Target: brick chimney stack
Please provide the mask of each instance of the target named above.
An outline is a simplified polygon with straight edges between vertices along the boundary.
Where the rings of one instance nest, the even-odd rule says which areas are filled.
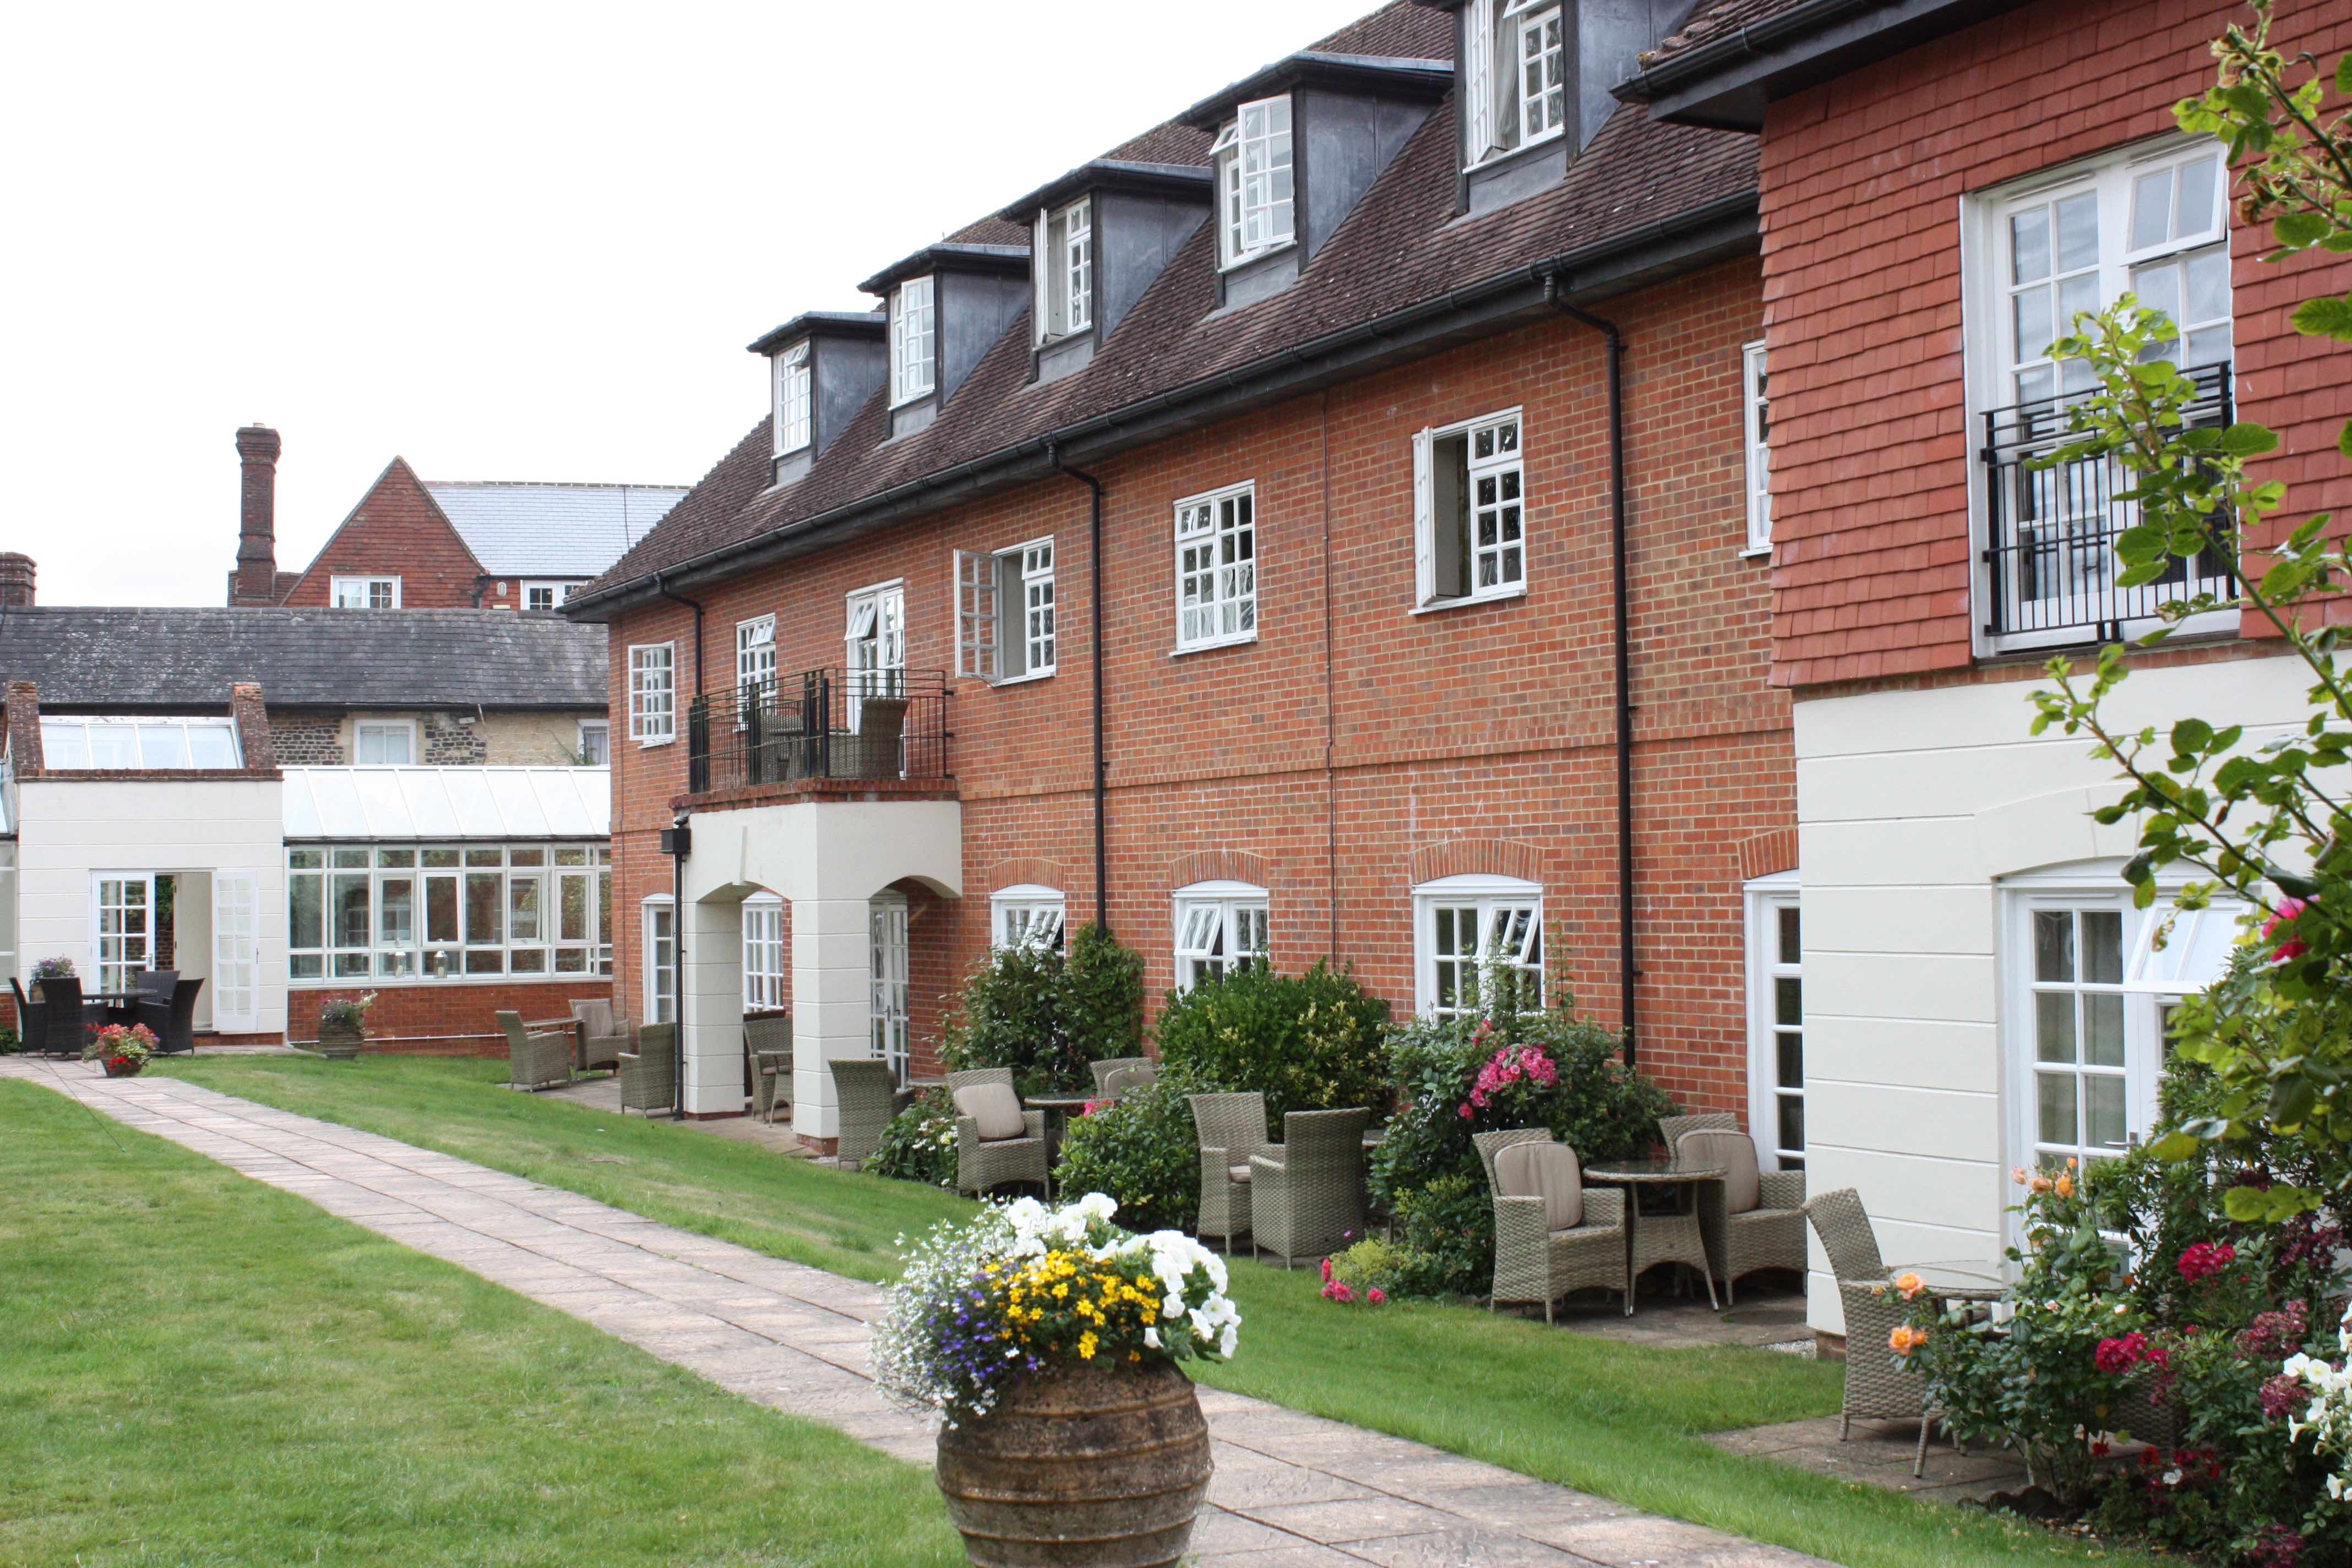
[[[0,552],[0,609],[31,607],[36,604],[36,564],[32,558],[21,552]]]
[[[235,439],[242,468],[240,535],[230,595],[231,605],[270,605],[276,603],[277,574],[274,548],[274,496],[275,467],[281,449],[280,437],[274,429],[257,425],[238,428]]]

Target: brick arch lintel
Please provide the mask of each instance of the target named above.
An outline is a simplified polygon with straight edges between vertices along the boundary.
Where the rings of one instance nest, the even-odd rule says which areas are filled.
[[[1523,841],[1496,838],[1457,838],[1415,847],[1409,856],[1409,884],[1415,887],[1442,878],[1463,875],[1507,876],[1540,885],[1545,881],[1542,853],[1537,847]]]
[[[1054,888],[1062,890],[1066,898],[1080,889],[1074,889],[1071,869],[1062,863],[1040,857],[1013,857],[1000,859],[983,869],[977,888],[968,888],[966,891],[976,891],[984,896],[1007,887],[1024,884]]]
[[[1797,828],[1790,826],[1755,835],[1740,842],[1735,849],[1740,879],[1746,881],[1780,872],[1796,869],[1799,865],[1799,840]]]
[[[1253,852],[1231,849],[1198,850],[1176,858],[1170,866],[1166,886],[1170,891],[1200,882],[1222,880],[1238,881],[1269,889],[1271,885],[1266,860]]]

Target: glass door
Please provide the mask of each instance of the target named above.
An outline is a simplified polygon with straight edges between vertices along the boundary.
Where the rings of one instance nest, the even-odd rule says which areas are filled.
[[[2159,1063],[2155,1001],[2124,989],[2124,958],[2140,916],[2122,896],[2055,894],[2019,900],[2011,1039],[2021,1079],[2021,1163],[2048,1169],[2120,1154],[2147,1134],[2154,1118]]]
[[[155,877],[152,873],[125,874],[102,874],[95,879],[93,951],[96,962],[95,989],[103,993],[131,990],[136,975],[151,966],[152,950]]]
[[[858,727],[863,696],[902,695],[905,661],[905,611],[903,584],[892,584],[848,595],[845,638],[846,690],[845,698],[846,725],[854,732]]]
[[[259,897],[257,879],[250,872],[218,871],[213,875],[213,1028],[223,1033],[257,1032],[259,1028],[258,950]]]
[[[871,973],[872,981],[869,1009],[872,1055],[889,1063],[895,1080],[903,1084],[908,1075],[909,1048],[909,974],[908,906],[903,895],[886,894],[870,901]]]

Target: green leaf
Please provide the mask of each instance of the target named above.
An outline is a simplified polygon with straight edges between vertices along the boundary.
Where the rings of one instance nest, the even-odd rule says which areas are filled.
[[[2181,720],[2174,725],[2171,733],[2172,744],[2177,752],[2192,755],[2201,752],[2214,740],[2214,731],[2210,724],[2204,721],[2192,717]]]
[[[2222,448],[2235,456],[2257,455],[2273,450],[2280,445],[2279,437],[2267,427],[2257,423],[2241,422],[2231,425],[2221,435]],[[2352,308],[2352,300],[2346,300],[2347,308]]]
[[[2273,226],[2275,237],[2281,246],[2297,249],[2307,247],[2319,242],[2332,231],[2332,224],[2324,215],[2311,212],[2288,213],[2277,219]]]
[[[2150,1147],[2155,1158],[2167,1163],[2179,1163],[2195,1157],[2201,1148],[2200,1140],[2185,1131],[2175,1131],[2155,1142]]]
[[[2339,93],[2352,94],[2352,52],[2348,52],[2340,58],[2335,72],[2335,86]]]
[[[2348,460],[2352,460],[2352,420],[2348,420],[2339,432],[2336,444],[2340,454]],[[2347,56],[2347,59],[2352,59],[2352,56]]]
[[[2329,337],[2340,341],[2352,342],[2352,296],[2319,296],[2305,301],[2293,313],[2292,321],[2296,330],[2307,335]]]

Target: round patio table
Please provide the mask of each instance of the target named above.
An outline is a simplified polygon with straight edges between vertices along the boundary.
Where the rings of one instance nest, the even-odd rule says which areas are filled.
[[[1721,1164],[1673,1156],[1606,1162],[1585,1166],[1582,1173],[1588,1180],[1628,1187],[1625,1219],[1631,1279],[1658,1262],[1673,1262],[1695,1267],[1706,1279],[1711,1308],[1720,1309],[1706,1256],[1696,1200],[1698,1184],[1723,1179],[1727,1172]],[[1678,1198],[1676,1213],[1640,1215],[1637,1198],[1643,1188],[1660,1188],[1687,1194]],[[1633,1310],[1633,1290],[1628,1289],[1628,1316]]]
[[[1087,1106],[1101,1099],[1100,1095],[1079,1093],[1025,1096],[1023,1102],[1025,1106],[1046,1111],[1045,1132],[1049,1168],[1058,1163],[1058,1148],[1063,1130],[1069,1116],[1083,1113]]]

